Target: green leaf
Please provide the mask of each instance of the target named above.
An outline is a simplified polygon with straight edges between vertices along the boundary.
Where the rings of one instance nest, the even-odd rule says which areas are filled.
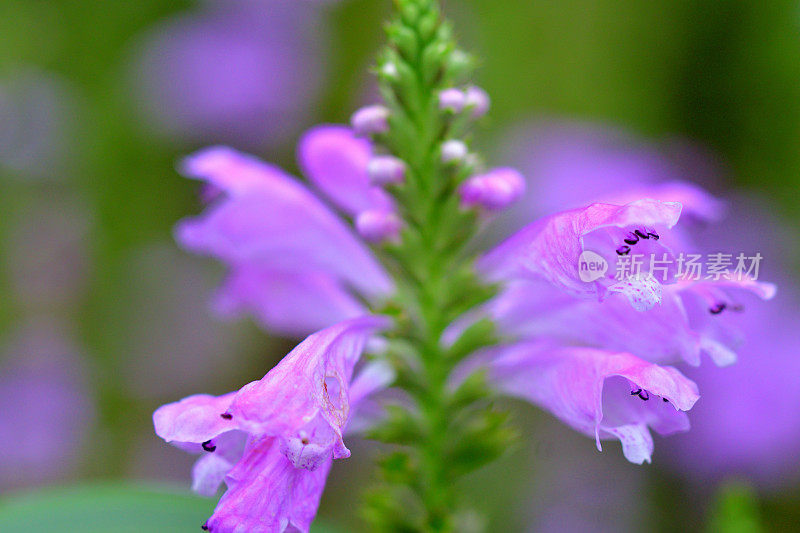
[[[45,489],[34,492],[4,496],[0,501],[0,529],[5,533],[134,533],[162,531],[174,533],[187,532],[196,533],[201,531],[201,526],[213,511],[217,500],[202,498],[183,491],[162,487],[125,485],[121,484],[99,484],[93,485]],[[332,529],[316,525],[311,530],[316,533],[333,533]]]

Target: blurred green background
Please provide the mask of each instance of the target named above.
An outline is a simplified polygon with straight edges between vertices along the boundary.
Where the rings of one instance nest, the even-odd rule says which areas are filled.
[[[248,321],[217,325],[210,338],[193,339],[194,315],[209,316],[205,304],[223,270],[211,261],[188,257],[170,242],[175,221],[200,210],[196,184],[180,177],[174,167],[181,156],[217,140],[213,133],[187,137],[159,134],[149,124],[135,90],[135,60],[144,35],[171,17],[203,8],[201,3],[178,1],[0,0],[0,81],[9,83],[32,71],[56,79],[70,100],[58,163],[34,173],[19,165],[0,165],[0,232],[5,270],[23,269],[14,263],[17,220],[58,209],[67,198],[84,216],[74,244],[82,250],[83,283],[66,303],[29,305],[14,287],[12,276],[0,276],[0,338],[8,342],[31,320],[57,322],[78,353],[92,414],[67,466],[28,480],[22,471],[7,476],[0,488],[4,495],[52,484],[61,486],[111,482],[178,490],[187,487],[191,461],[152,436],[150,413],[159,405],[193,392],[223,393],[261,375],[292,345],[290,340],[268,338]],[[800,3],[786,1],[494,0],[445,1],[463,46],[481,58],[476,80],[493,96],[493,110],[477,144],[492,153],[512,126],[527,118],[567,118],[619,126],[646,140],[690,139],[721,161],[729,187],[743,186],[762,193],[787,226],[797,226],[800,166]],[[636,497],[621,507],[609,503],[601,519],[621,530],[760,530],[790,530],[800,524],[800,490],[790,487],[764,494],[734,487],[719,497],[717,487],[689,488],[679,476],[657,467],[636,468],[607,453],[598,456],[587,442],[543,417],[511,404],[526,434],[534,435],[534,444],[510,451],[505,460],[474,475],[466,489],[489,515],[491,531],[527,531],[539,484],[548,484],[562,449],[579,449],[570,461],[599,461],[593,480],[611,492],[618,478],[636,477]],[[303,103],[304,112],[295,125],[248,149],[295,172],[294,144],[303,128],[318,122],[346,122],[351,112],[370,95],[367,69],[383,39],[382,24],[392,8],[388,0],[344,0],[316,6],[314,53],[324,53],[320,89]],[[365,451],[366,459],[336,466],[322,506],[322,519],[347,531],[359,526],[353,503],[369,475],[369,450],[356,442],[352,451]],[[205,359],[175,359],[175,351],[191,352],[196,345],[206,350]],[[85,489],[65,501],[96,501],[97,494]],[[209,504],[199,502],[199,514],[186,531],[199,527]],[[22,504],[0,502],[0,519]],[[181,364],[192,370],[184,382],[169,378],[181,374]],[[1,435],[4,446],[15,446],[15,435]],[[156,508],[133,514],[159,516]],[[61,264],[62,254],[43,258]],[[60,513],[52,501],[39,504]],[[719,509],[712,521],[708,509]]]

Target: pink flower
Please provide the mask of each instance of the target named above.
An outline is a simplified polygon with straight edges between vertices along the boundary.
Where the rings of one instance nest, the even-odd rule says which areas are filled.
[[[156,434],[183,449],[204,454],[193,470],[193,488],[202,494],[213,496],[223,479],[229,488],[204,527],[212,531],[230,531],[243,528],[255,532],[285,531],[288,527],[306,532],[314,517],[332,460],[351,455],[341,439],[354,407],[374,391],[386,386],[390,376],[367,368],[353,381],[353,372],[371,335],[388,325],[388,318],[369,316],[342,322],[312,335],[300,344],[261,380],[249,384],[238,391],[221,396],[197,395],[161,407],[153,415]]]
[[[490,351],[488,365],[491,378],[503,392],[526,399],[542,407],[575,429],[596,439],[598,450],[602,450],[600,440],[620,439],[625,457],[634,463],[650,462],[653,446],[650,427],[663,436],[690,428],[685,411],[690,410],[699,397],[696,385],[674,368],[655,365],[624,352],[611,352],[593,348],[567,347],[529,341]]]
[[[673,255],[660,237],[678,222],[681,210],[680,203],[644,199],[623,205],[595,203],[583,208],[569,210],[537,220],[525,227],[482,258],[479,267],[491,280],[542,279],[575,296],[605,299],[609,291],[618,291],[626,294],[634,307],[649,309],[661,301],[660,284],[654,287],[652,280],[647,277],[622,280],[622,285],[615,278],[618,261],[630,252],[633,245],[639,254]],[[607,264],[607,271],[599,278],[590,282],[584,281],[580,276],[581,255],[589,251]],[[668,273],[668,283],[674,277],[674,273]]]
[[[176,238],[186,249],[216,257],[228,265],[231,273],[216,297],[216,310],[228,315],[242,311],[251,312],[266,328],[292,335],[302,335],[367,312],[355,295],[374,301],[387,296],[393,289],[392,282],[365,244],[354,234],[351,228],[301,183],[276,167],[225,147],[212,147],[185,159],[182,169],[187,176],[203,180],[220,194],[202,215],[182,221],[176,229]],[[376,206],[389,206],[385,193],[370,184],[366,171],[369,156],[367,143],[355,138],[346,128],[327,127],[314,129],[301,141],[300,160],[313,182],[346,212],[353,213]]]

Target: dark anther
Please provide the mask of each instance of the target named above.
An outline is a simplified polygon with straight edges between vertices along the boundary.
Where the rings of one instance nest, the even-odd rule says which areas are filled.
[[[660,236],[658,234],[655,230],[647,230],[647,235],[655,240],[659,240]]]
[[[616,249],[616,253],[621,256],[623,256],[629,254],[631,250],[630,246],[624,245]]]
[[[711,314],[717,315],[719,314],[726,309],[727,305],[724,303],[718,303],[708,309]]]
[[[304,445],[308,445],[310,442],[308,438],[306,437],[305,437],[301,439],[301,443]]]
[[[666,403],[669,403],[669,400],[666,398],[662,398],[662,401]]]
[[[645,233],[638,229],[636,229],[634,233],[638,236],[643,239],[649,239],[650,237],[649,233]]]
[[[631,395],[634,396],[635,396],[639,395],[642,391],[642,389],[640,388],[634,391],[631,391]]]
[[[209,531],[209,527],[207,521],[201,525],[201,529],[205,531]]]
[[[204,441],[201,445],[204,450],[208,452],[213,452],[216,450],[216,446],[212,444],[212,440]]]
[[[646,401],[647,401],[650,399],[649,394],[646,390],[642,390],[638,393],[638,397],[643,400]]]
[[[639,240],[639,236],[634,233],[628,233],[623,241],[627,244],[631,245],[635,245]]]
[[[224,413],[220,415],[221,417],[222,418],[226,420],[230,420],[233,418],[232,414],[228,413]]]

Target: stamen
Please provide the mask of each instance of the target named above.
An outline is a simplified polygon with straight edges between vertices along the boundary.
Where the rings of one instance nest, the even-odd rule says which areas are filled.
[[[659,240],[660,238],[659,234],[657,233],[655,229],[649,228],[644,229],[647,233],[647,235],[655,240]]]
[[[669,400],[666,398],[662,398],[662,401],[666,403],[669,403]]]
[[[624,256],[630,253],[631,249],[630,246],[624,245],[616,249],[616,253],[621,256]]]
[[[634,245],[639,242],[639,236],[632,232],[627,234],[625,239],[624,240],[625,243],[630,245]]]
[[[633,391],[631,391],[631,395],[634,396],[635,396],[639,395],[642,391],[642,389],[640,388]]]
[[[638,236],[643,239],[649,239],[649,233],[645,233],[640,230],[641,229],[636,229],[634,233]]]
[[[646,390],[642,390],[638,393],[638,397],[643,400],[647,402],[650,398],[649,394]]]
[[[201,525],[201,529],[205,531],[209,531],[208,520]]]
[[[213,452],[216,450],[216,446],[212,444],[212,440],[204,441],[201,445],[204,450],[208,452]]]
[[[219,416],[222,418],[226,420],[230,420],[233,418],[232,414],[228,413],[223,413]]]
[[[717,315],[721,313],[725,310],[727,306],[726,304],[721,302],[716,304],[710,308],[709,307],[709,312],[714,315]]]

